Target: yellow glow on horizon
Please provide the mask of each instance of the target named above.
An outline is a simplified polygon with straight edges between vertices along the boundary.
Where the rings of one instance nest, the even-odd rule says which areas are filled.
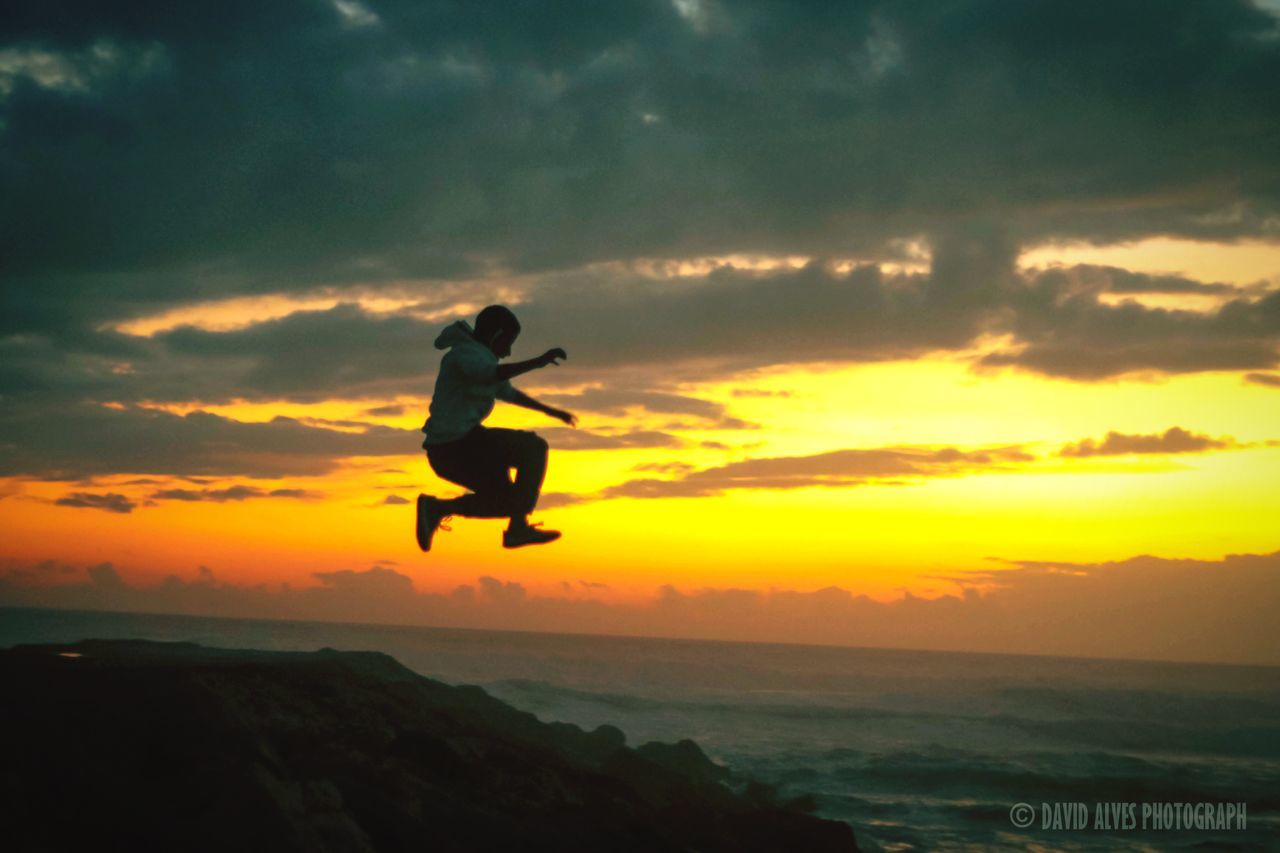
[[[1010,371],[976,375],[957,357],[841,368],[792,368],[680,389],[682,393],[724,403],[730,415],[760,424],[760,430],[682,430],[683,448],[570,451],[554,448],[545,491],[589,495],[632,478],[665,476],[635,469],[646,463],[681,462],[700,470],[755,457],[803,456],[835,450],[898,447],[955,447],[962,450],[1018,445],[1037,458],[999,471],[969,470],[946,476],[833,488],[737,490],[709,497],[593,501],[538,513],[566,536],[553,546],[510,553],[498,545],[502,522],[458,519],[429,556],[419,553],[412,539],[412,504],[382,505],[389,494],[411,502],[419,490],[448,496],[462,490],[434,479],[414,441],[403,456],[349,459],[330,475],[271,481],[220,477],[200,485],[169,477],[157,484],[129,485],[125,473],[90,485],[28,482],[7,504],[13,531],[8,557],[35,560],[51,557],[85,566],[111,559],[127,579],[157,581],[171,572],[190,579],[202,564],[227,583],[311,585],[314,572],[367,569],[377,561],[411,577],[419,590],[445,593],[482,575],[518,581],[535,594],[562,595],[561,582],[609,584],[589,596],[609,601],[649,601],[658,587],[812,590],[832,585],[887,601],[907,591],[926,597],[955,591],[938,577],[1000,568],[988,559],[1106,561],[1140,554],[1211,559],[1233,552],[1266,553],[1278,547],[1272,524],[1280,509],[1274,483],[1280,468],[1273,389],[1246,384],[1236,374],[1201,374],[1145,382],[1071,383]],[[1244,447],[1202,454],[1140,455],[1070,459],[1057,455],[1063,444],[1108,433],[1157,434],[1175,426],[1217,438],[1229,435]],[[165,501],[142,504],[158,488],[219,489],[235,484],[323,492],[318,500],[260,498],[226,503]],[[371,420],[361,413],[378,401],[332,401],[314,405],[238,404],[208,409],[243,420],[267,420],[276,415]],[[73,491],[124,493],[141,505],[128,515],[54,506],[50,502]],[[542,429],[559,426],[537,414],[500,405],[490,425]],[[589,428],[652,428],[668,418],[632,413],[626,418],[584,417]],[[375,421],[412,430],[420,424],[426,398],[400,397],[405,413]],[[703,448],[703,439],[717,439],[726,449]]]

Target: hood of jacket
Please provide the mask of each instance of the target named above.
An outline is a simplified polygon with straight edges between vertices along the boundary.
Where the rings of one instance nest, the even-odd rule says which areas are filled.
[[[476,342],[472,328],[466,321],[458,320],[445,328],[435,340],[434,345],[436,349],[444,350],[465,342]]]

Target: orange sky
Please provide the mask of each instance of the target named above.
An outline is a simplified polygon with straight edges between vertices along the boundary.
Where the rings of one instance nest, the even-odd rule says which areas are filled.
[[[534,593],[555,594],[563,581],[603,584],[590,595],[609,601],[644,601],[660,586],[812,590],[834,585],[886,601],[907,592],[930,598],[957,589],[937,576],[993,569],[991,559],[1105,561],[1141,554],[1210,559],[1229,553],[1264,553],[1279,547],[1273,520],[1280,515],[1280,446],[1274,445],[1279,391],[1226,372],[1081,383],[1007,371],[974,372],[968,352],[932,358],[851,366],[817,365],[748,372],[726,381],[687,384],[679,392],[716,403],[756,428],[727,430],[692,421],[674,428],[684,447],[566,451],[553,449],[546,493],[588,495],[643,474],[643,467],[673,462],[703,470],[751,457],[795,457],[848,449],[1020,448],[1028,460],[954,466],[931,474],[782,490],[742,489],[711,496],[597,500],[546,510],[538,517],[566,534],[555,546],[508,553],[497,547],[501,523],[458,519],[430,555],[419,554],[410,533],[412,505],[384,505],[390,495],[411,501],[419,490],[444,495],[458,490],[434,479],[416,446],[400,457],[350,458],[329,475],[252,483],[260,489],[303,489],[316,497],[215,502],[164,501],[123,514],[54,505],[74,484],[8,480],[6,556],[17,562],[53,559],[80,566],[110,560],[130,582],[152,583],[171,573],[189,577],[205,565],[227,583],[308,585],[312,572],[394,565],[424,591],[444,592],[484,574],[518,582]],[[1063,262],[1123,260],[1132,269],[1180,272],[1243,284],[1273,280],[1280,269],[1280,248],[1154,242],[1093,252],[1062,249]],[[178,412],[199,408],[243,421],[267,421],[276,416],[374,422],[410,429],[419,427],[430,393],[426,384],[385,400],[170,406]],[[1142,453],[1076,458],[1058,455],[1064,445],[1108,434],[1157,435],[1175,427],[1230,443],[1207,452]],[[299,307],[280,298],[189,308],[180,320],[219,328],[253,322]],[[137,486],[138,473],[125,471],[95,481],[92,491],[125,495],[141,505],[157,488],[219,489],[250,480],[216,478],[199,485],[163,478]],[[678,418],[632,410],[615,416],[585,415],[585,430],[659,429]],[[556,424],[536,414],[500,405],[489,424],[547,430]],[[373,417],[361,413],[376,405],[403,404],[403,415]],[[1041,267],[1056,262],[1048,247],[1023,258]],[[537,395],[541,389],[537,373],[520,384]],[[611,376],[602,370],[597,385],[608,388]],[[145,318],[132,327],[149,332]]]

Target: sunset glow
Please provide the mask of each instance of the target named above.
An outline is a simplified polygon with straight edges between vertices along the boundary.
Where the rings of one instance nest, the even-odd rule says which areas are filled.
[[[1222,37],[1166,58],[1183,72],[1161,89],[1104,44],[1040,56],[1054,28],[1034,18],[991,34],[987,65],[955,47],[969,21],[896,9],[813,26],[805,57],[772,40],[769,20],[682,2],[635,12],[646,26],[566,30],[551,58],[454,33],[437,44],[434,23],[350,4],[295,11],[332,57],[281,59],[282,45],[220,60],[157,23],[76,47],[20,32],[0,56],[0,146],[35,165],[0,172],[12,225],[0,335],[0,482],[3,601],[44,606],[175,607],[227,615],[269,612],[301,590],[364,590],[457,608],[455,623],[594,630],[742,637],[759,602],[828,595],[935,612],[1012,600],[1056,572],[1108,583],[1142,558],[1182,571],[1280,554],[1280,206],[1275,153],[1258,154],[1277,127],[1270,90],[1276,43],[1270,7],[1238,6]],[[579,415],[578,429],[501,403],[488,425],[537,430],[553,447],[538,520],[565,533],[552,547],[503,551],[498,522],[456,518],[425,555],[411,536],[417,494],[458,495],[431,473],[419,443],[440,355],[431,344],[442,327],[497,302],[511,306],[525,324],[513,360],[564,346],[566,364],[520,377],[516,387]],[[812,617],[771,632],[771,639],[875,643],[835,617]],[[112,139],[91,169],[48,133]],[[680,596],[712,605],[681,623],[644,620]],[[418,617],[371,607],[320,616],[393,621]],[[528,599],[544,609],[524,622],[492,607]],[[1246,592],[1276,602],[1280,583],[1272,570]],[[288,618],[307,618],[307,604],[278,606]],[[1022,636],[991,648],[1041,649]],[[929,645],[928,620],[904,617]],[[1152,35],[1153,57],[1177,40]]]

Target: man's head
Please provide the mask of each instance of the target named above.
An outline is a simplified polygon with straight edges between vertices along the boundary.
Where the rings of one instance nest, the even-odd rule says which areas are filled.
[[[522,328],[511,310],[501,305],[490,305],[482,310],[477,316],[475,326],[475,338],[486,346],[499,358],[504,358],[510,355],[512,346]]]

